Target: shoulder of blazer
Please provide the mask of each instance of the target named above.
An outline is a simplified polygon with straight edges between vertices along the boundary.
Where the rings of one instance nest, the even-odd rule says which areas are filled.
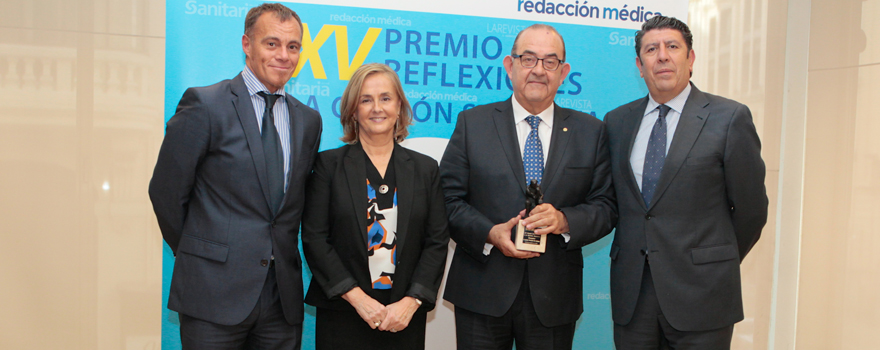
[[[620,123],[621,119],[626,117],[630,115],[641,105],[646,103],[648,96],[646,96],[627,103],[620,106],[607,113],[603,121],[608,125],[609,129],[613,129],[614,125]]]
[[[506,99],[508,100],[481,105],[476,106],[468,110],[463,111],[460,115],[475,116],[473,117],[487,116],[491,115],[497,111],[502,112],[512,108],[512,104],[511,99]]]
[[[234,79],[226,79],[210,85],[205,86],[191,87],[186,90],[197,94],[201,100],[208,99],[233,97],[232,96],[236,94],[233,92]],[[244,84],[243,81],[240,83]]]
[[[699,107],[704,108],[708,107],[715,109],[727,110],[728,109],[732,111],[745,105],[737,101],[724,97],[701,91],[697,87],[692,84],[692,90],[687,103],[697,103]]]
[[[289,100],[290,104],[296,109],[301,112],[304,116],[312,118],[316,118],[319,122],[321,118],[320,113],[309,106],[304,104],[291,94],[287,93],[286,95]]]
[[[436,160],[429,156],[414,150],[406,148],[398,144],[395,147],[405,152],[408,157],[416,164],[416,171],[419,172],[426,170],[429,170],[434,168],[438,168],[438,164]]]
[[[347,144],[337,148],[325,150],[318,153],[318,159],[327,164],[333,163],[337,163],[347,155],[352,146]]]
[[[648,97],[647,95],[643,97],[632,101],[622,105],[614,109],[607,114],[609,115],[625,115],[629,113],[639,106],[640,104],[645,103]]]

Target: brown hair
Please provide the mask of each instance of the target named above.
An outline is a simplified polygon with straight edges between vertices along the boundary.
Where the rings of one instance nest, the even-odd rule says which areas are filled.
[[[343,94],[340,102],[341,114],[340,121],[343,127],[344,135],[339,139],[349,144],[355,144],[358,140],[358,128],[356,115],[363,85],[366,78],[374,74],[383,74],[390,79],[394,86],[400,102],[400,114],[395,127],[394,140],[398,143],[403,141],[408,135],[408,126],[412,124],[412,109],[404,93],[401,83],[397,74],[388,65],[377,63],[370,63],[361,66],[354,72]]]
[[[286,22],[292,18],[296,20],[300,27],[302,34],[303,32],[303,26],[300,17],[291,9],[279,3],[263,3],[261,5],[251,8],[246,16],[245,21],[244,34],[250,37],[257,21],[261,15],[267,12],[275,13],[277,19],[278,19],[282,22]]]

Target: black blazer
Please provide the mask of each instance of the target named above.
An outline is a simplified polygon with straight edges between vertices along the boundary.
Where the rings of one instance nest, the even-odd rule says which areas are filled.
[[[485,315],[500,317],[512,306],[527,268],[532,299],[538,317],[543,325],[550,327],[575,322],[582,312],[583,266],[582,247],[607,235],[616,223],[617,216],[610,172],[611,168],[604,123],[591,115],[555,106],[551,142],[542,182],[545,203],[550,203],[565,214],[571,230],[571,240],[566,244],[561,235],[549,234],[545,253],[536,258],[525,260],[506,257],[495,247],[488,256],[483,255],[483,247],[490,230],[494,225],[508,221],[524,209],[526,183],[519,143],[516,138],[512,101],[506,101],[480,106],[461,112],[441,163],[441,180],[446,198],[451,237],[457,244],[447,280],[444,298],[459,307]]]
[[[259,128],[251,100],[242,76],[209,86],[187,89],[180,101],[175,115],[168,121],[165,136],[149,188],[149,192],[163,237],[176,256],[169,297],[168,308],[193,317],[224,325],[239,324],[249,315],[258,299],[269,269],[267,262],[274,253],[278,288],[285,317],[290,324],[300,324],[303,318],[301,265],[297,235],[303,207],[304,185],[317,153],[322,127],[320,115],[291,96],[286,97],[290,114],[290,158],[289,185],[281,208],[274,217],[270,209],[266,169]]]
[[[305,256],[313,275],[305,301],[317,307],[345,310],[353,307],[340,296],[356,285],[374,298],[367,256],[367,202],[365,153],[360,143],[320,152],[307,188],[302,237]],[[391,291],[391,302],[395,302],[406,296],[415,297],[425,302],[423,310],[431,310],[434,306],[445,266],[449,236],[442,192],[440,188],[437,161],[425,155],[395,144],[393,162],[398,192],[398,214],[397,249],[398,259]]]
[[[605,119],[608,127],[612,158],[613,179],[617,193],[620,218],[611,250],[611,298],[614,323],[625,325],[632,319],[638,298],[645,262],[643,249],[647,250],[650,268],[659,303],[667,320],[676,329],[684,331],[704,331],[728,326],[743,319],[740,274],[740,263],[758,239],[767,218],[768,201],[764,187],[765,167],[760,155],[760,143],[748,107],[737,102],[703,92],[693,86],[684,107],[662,170],[650,208],[646,207],[632,171],[630,156],[637,132],[648,102],[647,97],[626,104],[608,113]]]

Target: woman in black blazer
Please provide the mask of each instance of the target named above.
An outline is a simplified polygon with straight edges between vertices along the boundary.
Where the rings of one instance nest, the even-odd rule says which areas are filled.
[[[426,314],[434,307],[445,264],[449,236],[443,195],[440,187],[437,162],[429,157],[397,145],[408,135],[407,128],[412,122],[412,110],[404,94],[397,74],[386,65],[372,63],[361,66],[353,75],[340,101],[345,146],[320,153],[307,186],[302,228],[302,238],[305,256],[313,275],[305,301],[317,308],[316,349],[424,349]]]

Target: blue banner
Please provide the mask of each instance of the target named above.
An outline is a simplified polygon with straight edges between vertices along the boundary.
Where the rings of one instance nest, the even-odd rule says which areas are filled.
[[[627,11],[626,5],[616,8],[616,18],[606,19],[607,24],[624,23],[623,28],[579,24],[580,15],[548,14],[546,1],[531,2],[526,12],[523,1],[487,1],[510,9],[516,18],[500,18],[441,13],[295,3],[287,4],[304,20],[303,49],[294,76],[285,87],[286,91],[321,114],[324,122],[322,150],[340,147],[339,100],[350,76],[362,63],[383,62],[397,71],[414,112],[414,122],[406,146],[437,157],[452,133],[458,113],[474,106],[507,99],[513,92],[502,62],[509,55],[516,33],[534,23],[565,19],[566,23],[551,23],[566,41],[566,61],[571,64],[571,71],[554,100],[558,105],[589,113],[601,118],[607,112],[624,103],[646,95],[647,91],[635,65],[634,28],[640,24],[628,14],[627,21],[620,20],[621,8]],[[241,42],[245,16],[249,8],[258,4],[246,1],[167,0],[165,120],[170,119],[183,92],[188,87],[209,85],[238,75],[245,65]],[[584,248],[584,313],[579,321],[575,341],[575,349],[613,349],[609,288],[609,237]],[[174,258],[166,244],[163,263],[163,306],[162,349],[180,349],[177,315],[166,308]],[[303,349],[314,349],[314,309],[307,308],[303,333]],[[450,318],[429,318],[429,332],[448,332],[454,344],[454,324],[436,324],[442,322],[452,322]],[[643,6],[633,6],[634,16],[643,21],[647,13]],[[307,286],[312,275],[306,270],[303,277]],[[439,304],[436,312],[450,312]],[[535,11],[538,2],[543,12]],[[430,334],[428,348],[432,348]]]

